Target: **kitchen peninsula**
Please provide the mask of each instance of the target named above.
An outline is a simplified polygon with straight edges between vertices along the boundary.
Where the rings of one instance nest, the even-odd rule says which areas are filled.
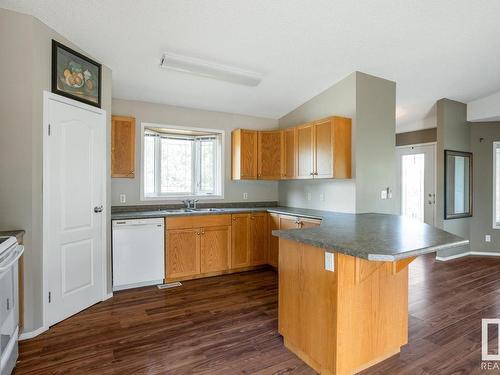
[[[467,245],[468,241],[431,226],[395,215],[377,214],[344,214],[330,213],[324,216],[321,227],[300,230],[272,231],[279,239],[279,332],[284,338],[285,346],[321,374],[347,375],[356,373],[400,352],[400,348],[408,342],[408,265],[419,255],[457,246]]]

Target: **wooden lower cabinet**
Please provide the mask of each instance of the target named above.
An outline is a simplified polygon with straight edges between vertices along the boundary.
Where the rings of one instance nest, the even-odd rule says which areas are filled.
[[[274,213],[270,213],[268,219],[268,224],[269,228],[268,232],[269,236],[268,253],[268,263],[275,268],[279,267],[278,266],[279,248],[279,238],[272,235],[272,231],[280,229],[279,225],[280,215]]]
[[[232,215],[232,243],[231,268],[238,268],[262,265],[267,264],[268,242],[268,235],[267,212],[259,212],[248,214],[236,214]]]
[[[268,251],[268,264],[276,268],[278,267],[279,261],[279,238],[272,235],[272,231],[280,229],[283,230],[291,229],[310,228],[316,227],[321,224],[321,220],[287,215],[282,215],[274,213],[270,213],[268,216],[268,231],[269,239],[268,244],[269,248]]]
[[[250,214],[232,214],[231,237],[232,237],[231,256],[231,268],[247,267],[251,265],[250,254],[249,250],[250,246],[249,228],[250,224]]]
[[[166,219],[165,250],[165,281],[183,280],[216,275],[268,264],[276,268],[278,267],[279,247],[278,237],[272,236],[272,230],[279,229],[293,229],[314,227],[320,224],[320,220],[310,219],[264,212],[256,212],[228,215],[218,215],[186,216]]]
[[[268,226],[267,222],[268,216],[267,212],[262,212],[258,213],[254,213],[250,215],[250,225],[249,229],[250,235],[250,247],[249,245],[251,264],[254,266],[267,264],[268,244],[268,238],[267,236]]]
[[[178,229],[168,230],[166,233],[166,255],[165,259],[166,265],[166,279],[172,279],[189,276],[193,276],[200,273],[200,238],[199,229],[187,228],[189,229]]]
[[[230,266],[229,262],[231,243],[231,226],[218,226],[214,227],[200,228],[200,233],[201,273],[205,273],[228,270]]]

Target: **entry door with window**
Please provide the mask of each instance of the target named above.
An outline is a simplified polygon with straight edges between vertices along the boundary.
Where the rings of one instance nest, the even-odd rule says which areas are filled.
[[[432,225],[434,225],[435,219],[435,145],[424,145],[422,146],[410,146],[397,148],[396,154],[397,158],[399,191],[401,192],[401,215]]]
[[[46,281],[46,325],[52,325],[102,300],[104,296],[104,228],[105,219],[103,209],[105,202],[105,170],[106,166],[105,137],[106,131],[105,112],[52,94],[46,94],[44,106],[44,118],[46,132],[44,146],[44,238],[44,277]]]

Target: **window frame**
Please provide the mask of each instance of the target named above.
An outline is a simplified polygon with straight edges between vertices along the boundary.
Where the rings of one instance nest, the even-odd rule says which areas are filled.
[[[140,201],[175,201],[187,199],[211,200],[216,199],[224,199],[225,167],[225,131],[218,129],[191,127],[163,124],[141,122],[140,162]],[[220,148],[216,146],[216,160],[219,159],[220,163],[215,162],[216,181],[215,182],[216,190],[220,190],[214,194],[203,194],[203,195],[179,193],[165,193],[157,195],[146,195],[144,192],[144,183],[145,173],[144,162],[145,134],[147,128],[163,128],[187,131],[192,131],[213,133],[219,136],[220,142]],[[196,153],[194,153],[193,161],[193,174],[201,175],[196,158]],[[155,176],[159,176],[161,173],[159,164],[155,162]],[[156,186],[155,189],[160,192],[157,187],[162,181],[155,181]],[[155,159],[158,157],[157,153],[160,152],[160,148],[156,148]],[[193,142],[193,151],[196,146],[195,142]]]
[[[497,196],[496,192],[497,184],[497,176],[496,170],[497,172],[496,154],[498,148],[500,151],[500,141],[494,141],[492,149],[493,161],[492,159],[493,171],[492,196],[492,229],[500,229],[500,222],[497,222],[496,211],[497,201],[500,200],[500,196]]]

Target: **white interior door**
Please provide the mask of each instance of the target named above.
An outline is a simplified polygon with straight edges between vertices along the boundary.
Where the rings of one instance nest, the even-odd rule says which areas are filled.
[[[435,144],[430,145],[399,147],[396,152],[397,157],[398,175],[399,190],[401,198],[401,215],[409,217],[434,226],[435,220]]]
[[[104,298],[104,238],[105,172],[106,163],[105,146],[105,112],[49,93],[45,99],[45,118],[47,129],[45,146],[44,197],[44,234],[46,238],[44,277],[47,284],[46,324],[52,325],[88,307]]]

